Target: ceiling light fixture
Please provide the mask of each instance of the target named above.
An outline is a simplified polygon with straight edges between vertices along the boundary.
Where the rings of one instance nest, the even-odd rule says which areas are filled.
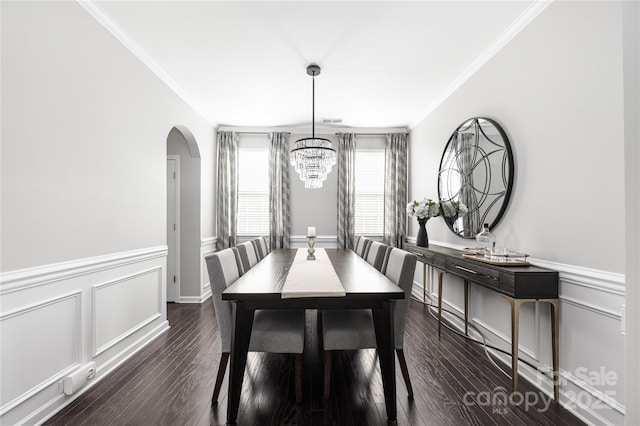
[[[300,176],[301,180],[305,182],[305,188],[310,189],[321,188],[336,161],[336,152],[332,147],[332,142],[326,138],[315,138],[315,76],[319,75],[321,70],[317,64],[310,64],[307,68],[307,74],[312,75],[312,137],[297,140],[290,154],[290,160],[296,171]]]

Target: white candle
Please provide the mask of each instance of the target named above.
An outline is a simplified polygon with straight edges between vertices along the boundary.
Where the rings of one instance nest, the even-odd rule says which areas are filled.
[[[316,228],[314,227],[308,227],[307,237],[315,237],[316,235]]]

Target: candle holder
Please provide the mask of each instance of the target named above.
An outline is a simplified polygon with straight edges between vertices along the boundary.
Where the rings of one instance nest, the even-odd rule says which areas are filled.
[[[314,254],[315,252],[314,246],[315,242],[315,237],[308,236],[308,242],[309,246],[307,260],[316,260],[316,258]]]

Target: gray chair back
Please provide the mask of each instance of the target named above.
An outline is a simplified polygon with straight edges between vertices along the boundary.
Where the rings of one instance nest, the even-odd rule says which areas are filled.
[[[253,240],[252,240],[254,244],[258,257],[259,261],[263,259],[267,256],[269,252],[267,246],[265,238],[261,236]]]
[[[405,328],[407,319],[408,309],[413,283],[415,268],[417,259],[416,256],[403,250],[396,248],[392,248],[389,253],[388,260],[385,272],[385,276],[402,288],[405,294],[405,299],[393,300],[394,319],[395,349],[402,349]]]
[[[247,241],[247,242],[240,244],[236,246],[239,254],[242,266],[241,275],[245,273],[259,261],[258,254],[255,245],[253,241]]]
[[[382,272],[384,267],[386,266],[387,258],[391,249],[390,247],[381,243],[377,242],[371,242],[367,254],[366,261],[373,266],[377,270]]]
[[[222,300],[221,295],[225,289],[239,278],[241,269],[237,248],[228,248],[210,255],[205,258],[212,292],[212,298],[221,341],[222,352],[230,352],[231,340],[232,312],[232,304],[228,301]]]
[[[366,237],[363,236],[358,238],[357,244],[355,247],[355,251],[360,257],[365,258],[366,258],[367,251],[371,242],[371,240]]]

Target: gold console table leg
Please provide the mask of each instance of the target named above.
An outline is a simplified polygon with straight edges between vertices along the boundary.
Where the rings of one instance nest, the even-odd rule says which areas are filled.
[[[423,303],[426,304],[427,298],[426,300],[427,290],[427,264],[425,263],[423,263]]]
[[[536,301],[549,303],[551,310],[552,355],[553,372],[552,376],[554,391],[554,401],[559,402],[559,299],[516,299],[503,295],[504,298],[508,300],[511,305],[512,343],[512,392],[517,392],[518,372],[518,350],[519,328],[519,313],[520,307],[523,303]]]
[[[557,403],[559,400],[559,384],[560,380],[559,373],[559,299],[545,299],[540,301],[549,303],[551,312],[551,322],[552,344],[552,365],[553,369],[552,376],[554,391],[554,399]]]
[[[465,278],[464,283],[464,320],[465,336],[468,336],[468,301],[469,287],[469,283]]]
[[[442,312],[442,297],[443,279],[444,271],[438,270],[437,268],[438,276],[438,337],[440,340],[441,334]]]
[[[518,358],[519,328],[519,310],[521,305],[525,300],[509,298],[508,299],[511,305],[511,324],[512,346],[512,392],[517,392],[518,374]]]

